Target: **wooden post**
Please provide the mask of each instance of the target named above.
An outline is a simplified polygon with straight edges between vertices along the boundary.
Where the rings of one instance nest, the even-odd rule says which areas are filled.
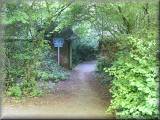
[[[58,65],[60,65],[60,47],[58,47]]]
[[[69,68],[72,69],[72,42],[70,42],[69,49]]]

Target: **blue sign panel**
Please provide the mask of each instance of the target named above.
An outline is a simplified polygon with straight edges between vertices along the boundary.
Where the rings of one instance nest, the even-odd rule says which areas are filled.
[[[53,41],[54,47],[63,47],[64,41],[64,39],[62,38],[54,38]]]

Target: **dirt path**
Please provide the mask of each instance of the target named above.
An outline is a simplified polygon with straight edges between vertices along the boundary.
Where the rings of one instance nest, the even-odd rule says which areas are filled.
[[[111,113],[105,114],[105,109],[108,104],[109,106],[109,96],[105,95],[105,90],[95,78],[94,72],[95,70],[95,61],[91,61],[93,62],[87,62],[80,64],[72,71],[70,79],[59,83],[57,88],[54,93],[38,98],[29,98],[24,101],[23,102],[12,105],[11,103],[7,102],[2,108],[2,116],[5,117],[28,117],[32,118],[36,117],[41,118],[90,118],[111,118]]]

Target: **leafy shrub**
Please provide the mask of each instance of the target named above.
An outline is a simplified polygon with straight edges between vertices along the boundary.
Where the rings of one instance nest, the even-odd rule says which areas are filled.
[[[22,95],[22,91],[20,87],[21,86],[16,85],[15,86],[9,87],[7,94],[9,96],[17,97],[21,97]]]
[[[38,79],[47,81],[52,80],[53,82],[57,82],[61,80],[65,80],[68,79],[69,73],[69,71],[62,67],[58,65],[56,61],[53,58],[53,54],[51,54],[51,51],[47,51],[45,55],[44,56],[43,61],[40,66],[36,72],[37,72],[37,81]]]
[[[116,38],[113,38],[110,36],[105,35],[107,36],[103,36],[103,40],[102,37],[99,42],[99,45],[100,53],[97,57],[97,70],[101,72],[104,72],[103,68],[106,67],[111,67],[113,62],[114,60],[115,62],[115,57],[116,59],[115,55],[118,50],[117,42],[118,42]]]
[[[113,76],[110,75],[104,71],[104,68],[108,67],[106,68],[111,67],[112,64],[110,63],[112,62],[107,59],[109,57],[103,56],[99,56],[97,59],[97,63],[96,63],[98,75],[100,77],[100,81],[102,84],[103,85],[107,85],[113,80]]]
[[[60,80],[66,80],[67,79],[69,74],[65,72],[53,71],[54,72],[50,71],[39,71],[38,73],[38,77],[42,80],[47,80],[45,81],[52,80],[54,82],[56,82]]]
[[[115,60],[115,55],[118,50],[117,46],[117,42],[116,39],[114,39],[108,36],[103,36],[103,40],[102,38],[100,42],[99,41],[100,46],[99,44],[100,50],[101,52],[99,53],[102,53],[97,56],[97,63],[96,63],[98,74],[99,72],[99,76],[101,77],[100,83],[101,81],[102,85],[109,85],[112,80],[113,80],[113,76],[110,75],[104,71],[105,66],[106,67],[108,68],[112,66],[112,64]]]
[[[42,95],[42,91],[41,91],[38,89],[36,81],[31,79],[32,80],[27,81],[27,80],[24,81],[21,87],[23,95],[24,96],[32,96],[30,97],[41,96]]]
[[[42,95],[42,91],[39,90],[36,84],[36,81],[34,80],[26,81],[26,80],[21,84],[15,84],[11,87],[8,88],[7,93],[8,96],[16,97],[20,98],[18,97],[29,96],[33,97],[37,96],[41,96]]]
[[[129,52],[121,51],[119,51],[117,55],[117,59],[113,64],[113,66],[109,68],[105,68],[104,70],[111,75],[114,75],[114,79],[112,83],[112,87],[111,91],[113,98],[111,102],[111,105],[109,109],[110,110],[116,111],[116,115],[122,118],[154,118],[158,117],[158,92],[157,94],[158,86],[157,82],[158,77],[157,70],[156,54],[157,50],[156,43],[156,33],[154,32],[148,31],[144,31],[143,34],[137,34],[123,37],[123,40],[129,42],[125,42],[120,46],[124,47],[124,45],[129,46]]]
[[[111,62],[107,59],[109,58],[105,56],[100,56],[99,58],[98,56],[97,63],[97,70],[101,72],[104,72],[104,69],[103,71],[104,67],[110,67],[111,66]]]
[[[55,80],[65,79],[63,72],[59,71],[63,71],[62,69],[54,66],[56,63],[55,61],[51,61],[52,57],[45,61],[46,56],[51,52],[52,54],[51,47],[48,41],[44,39],[45,34],[50,27],[51,21],[47,18],[50,18],[53,14],[58,15],[55,11],[51,14],[47,12],[46,6],[40,5],[40,2],[36,2],[38,3],[33,5],[33,6],[26,1],[22,1],[17,4],[14,2],[6,2],[2,5],[6,6],[2,8],[4,9],[3,13],[7,16],[3,20],[3,24],[6,25],[5,32],[5,52],[7,57],[6,68],[6,72],[7,72],[5,81],[6,91],[12,91],[8,89],[13,89],[13,94],[9,94],[9,95],[14,96],[39,96],[41,92],[39,90],[37,87],[38,74],[40,67],[42,71],[44,71],[41,77],[45,79],[51,79]],[[44,63],[46,63],[46,61],[53,62],[53,63],[49,68],[49,69],[41,65]],[[17,81],[22,84],[18,87],[14,87],[17,86]],[[61,74],[55,73],[56,72],[53,72],[58,70]],[[42,14],[45,14],[43,21],[42,19]],[[15,91],[20,91],[21,89],[21,94],[17,92],[18,93],[14,92]],[[57,9],[59,8],[58,6]],[[45,9],[40,9],[43,8]],[[12,15],[10,14],[13,13]]]

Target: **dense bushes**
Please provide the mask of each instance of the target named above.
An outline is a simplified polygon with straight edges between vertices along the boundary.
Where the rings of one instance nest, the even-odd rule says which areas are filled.
[[[98,72],[101,79],[100,82],[101,80],[102,85],[110,85],[110,84],[113,79],[113,74],[112,76],[108,74],[106,74],[106,71],[105,73],[104,68],[108,68],[111,67],[116,58],[116,55],[115,55],[117,52],[118,51],[117,40],[109,37],[110,36],[106,37],[103,36],[103,40],[100,41],[101,44],[99,44],[100,52],[100,53],[97,57],[97,62],[96,64],[97,68],[97,72]]]
[[[47,42],[41,43],[42,46],[39,46],[39,48],[35,48],[34,50],[32,46],[30,46],[30,49],[26,47],[26,49],[27,49],[33,52],[23,51],[20,52],[20,49],[18,48],[14,51],[12,51],[12,55],[8,56],[12,62],[10,62],[10,65],[6,68],[8,72],[7,71],[6,84],[6,89],[8,94],[6,95],[18,97],[23,96],[38,96],[42,94],[42,91],[38,88],[37,83],[37,81],[42,80],[48,81],[50,80],[54,82],[58,82],[59,80],[63,80],[67,79],[68,75],[68,74],[65,69],[57,65],[56,61],[53,60],[53,55],[51,54],[52,50],[49,49],[50,47]],[[33,51],[36,50],[36,53]],[[38,50],[39,56],[37,53]],[[32,45],[31,43],[28,44]],[[22,46],[17,46],[20,47]]]
[[[5,52],[7,57],[6,64],[6,71],[5,86],[7,93],[7,95],[20,97],[23,96],[38,96],[42,94],[41,90],[37,84],[39,80],[43,80],[55,82],[66,79],[68,75],[63,68],[58,66],[54,60],[53,55],[54,51],[52,51],[50,46],[49,41],[44,38],[45,34],[49,27],[52,22],[51,16],[57,17],[57,12],[51,11],[48,9],[57,9],[55,5],[49,6],[49,3],[46,1],[40,2],[36,1],[30,2],[25,1],[15,2],[17,1],[7,2],[6,0],[5,5],[2,9],[3,14],[7,17],[1,22],[5,25]],[[53,28],[52,32],[55,29]]]
[[[117,41],[115,38],[114,41],[112,37],[112,39],[108,37],[105,38],[104,37],[102,41],[101,39],[99,43],[102,43],[100,44],[99,45],[100,53],[97,57],[97,70],[101,72],[104,72],[103,68],[106,67],[111,67],[113,62],[113,60],[114,62],[116,57],[115,55],[118,50]]]
[[[114,111],[118,118],[140,118],[138,119],[158,118],[158,80],[157,57],[156,59],[157,49],[156,40],[158,36],[156,35],[157,30],[156,26],[157,26],[155,14],[155,5],[152,3],[141,3],[140,6],[135,7],[134,9],[138,9],[136,15],[129,7],[127,12],[126,9],[128,7],[133,5],[133,3],[123,5],[119,5],[119,10],[123,10],[123,13],[120,12],[119,16],[122,16],[122,21],[125,20],[123,24],[125,25],[124,28],[126,27],[126,33],[120,33],[117,39],[117,44],[120,50],[116,54],[116,59],[112,62],[112,66],[108,67],[107,65],[104,69],[105,73],[114,77],[114,78],[111,84],[112,85],[111,92],[112,96],[111,105],[108,110]],[[131,17],[130,14],[134,18],[138,19],[133,19],[127,22],[126,21]],[[141,11],[146,10],[148,13],[145,14]],[[125,17],[125,11],[129,15]],[[132,28],[126,25],[132,25]],[[122,8],[125,6],[126,8]],[[143,17],[143,19],[139,19]]]
[[[54,51],[52,54],[52,51],[48,51],[48,52],[43,59],[43,60],[40,66],[37,71],[38,71],[37,74],[37,79],[39,80],[43,80],[48,81],[50,80],[54,82],[58,82],[60,80],[66,80],[68,78],[69,74],[69,72],[67,72],[67,70],[60,66],[59,66],[55,60],[54,58],[53,60],[53,55]]]
[[[14,94],[17,93],[21,93],[22,96],[23,95],[28,95],[30,96],[38,95],[40,91],[37,89],[36,82],[37,71],[38,64],[40,64],[42,57],[41,51],[42,52],[44,51],[45,43],[43,43],[43,41],[34,42],[32,43],[28,40],[26,40],[26,41],[20,44],[13,44],[13,42],[7,42],[6,40],[6,45],[7,51],[6,51],[8,59],[9,59],[6,65],[7,74],[5,83],[6,85],[6,90],[9,91],[10,94],[7,95],[17,95],[19,96],[20,94]],[[20,43],[19,39],[18,41],[17,39],[16,43]],[[39,49],[39,47],[42,47],[42,49]],[[43,46],[43,47],[39,45],[42,44]],[[14,52],[13,50],[14,48]],[[21,89],[21,92],[20,91]],[[33,94],[34,92],[34,95]]]
[[[127,40],[130,47],[130,52],[119,51],[117,54],[118,59],[114,62],[112,67],[107,70],[104,70],[115,77],[112,83],[112,87],[111,91],[113,95],[112,106],[111,108],[115,109],[117,115],[123,118],[153,118],[157,117],[158,113],[158,94],[157,96],[158,85],[156,81],[158,78],[157,70],[156,65],[157,67],[156,56],[156,34],[150,31],[148,33],[144,32],[145,36],[147,37],[139,37],[138,33],[136,36],[129,36],[126,38],[122,38]],[[123,46],[122,43],[121,46]]]

